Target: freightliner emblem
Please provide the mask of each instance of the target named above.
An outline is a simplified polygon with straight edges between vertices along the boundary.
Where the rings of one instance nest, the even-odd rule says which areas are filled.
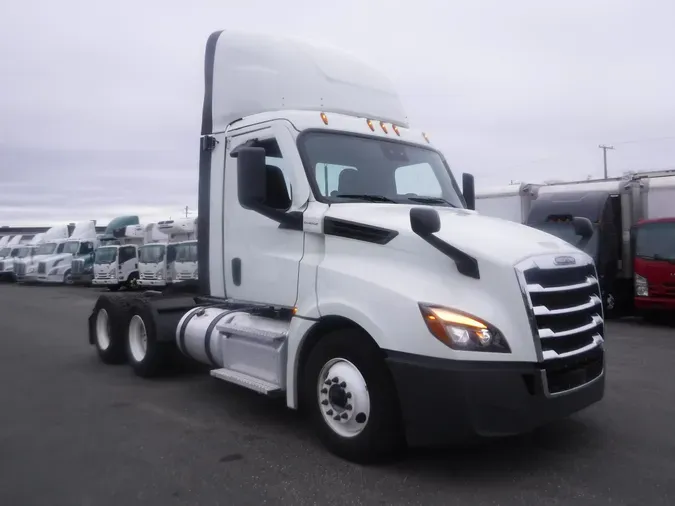
[[[563,266],[576,264],[576,262],[575,258],[570,256],[559,256],[554,258],[554,261],[555,265]]]

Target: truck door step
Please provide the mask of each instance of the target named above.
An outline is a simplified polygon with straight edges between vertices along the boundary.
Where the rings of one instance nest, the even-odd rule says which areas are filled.
[[[283,394],[283,390],[277,385],[257,378],[244,373],[225,368],[218,369],[210,370],[210,375],[214,377],[243,387],[264,395],[272,397],[276,397]]]

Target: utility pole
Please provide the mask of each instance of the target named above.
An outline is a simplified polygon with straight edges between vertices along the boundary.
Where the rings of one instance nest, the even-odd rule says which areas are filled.
[[[603,151],[604,173],[604,179],[608,179],[607,158],[607,150],[612,150],[616,149],[612,146],[603,145],[599,145],[599,148],[604,150]]]
[[[185,206],[185,216],[187,219],[188,215],[189,207],[187,206]]]

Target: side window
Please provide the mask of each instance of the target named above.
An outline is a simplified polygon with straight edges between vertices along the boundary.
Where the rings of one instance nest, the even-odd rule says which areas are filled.
[[[80,249],[80,254],[83,255],[93,252],[93,244],[88,242],[86,242],[81,244]]]
[[[395,172],[395,177],[396,191],[398,195],[403,195],[412,194],[419,196],[441,197],[443,194],[442,189],[432,167],[427,163],[398,167]]]
[[[135,250],[132,246],[121,247],[119,253],[120,263],[124,263],[134,258],[135,256]]]
[[[258,142],[257,145],[264,148],[266,152],[267,176],[267,204],[276,209],[283,210],[290,208],[292,199],[292,188],[289,175],[289,169],[286,165],[286,160],[284,159],[279,146],[275,139],[266,139]]]
[[[325,197],[337,195],[339,193],[353,193],[348,189],[340,188],[340,175],[345,169],[356,170],[354,167],[322,163],[318,163],[315,168],[316,174],[316,179],[321,195]]]
[[[64,252],[63,251],[65,247],[65,243],[61,243],[59,244],[58,244],[55,252],[56,254],[60,254]]]

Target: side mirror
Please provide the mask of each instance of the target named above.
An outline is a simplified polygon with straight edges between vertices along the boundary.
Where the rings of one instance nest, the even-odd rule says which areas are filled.
[[[237,151],[237,161],[238,197],[242,207],[254,210],[258,210],[263,207],[265,202],[267,181],[266,180],[266,167],[265,152],[264,148],[256,147],[242,146]]]
[[[423,238],[439,231],[441,226],[439,213],[434,209],[426,207],[414,207],[410,209],[410,221],[413,232]]]
[[[471,210],[475,210],[475,188],[474,175],[467,173],[463,173],[462,178],[462,190],[464,199],[466,203],[467,208]]]
[[[589,239],[593,234],[593,226],[591,222],[588,218],[582,217],[573,217],[572,221],[574,228],[575,234],[580,236],[584,239]]]

